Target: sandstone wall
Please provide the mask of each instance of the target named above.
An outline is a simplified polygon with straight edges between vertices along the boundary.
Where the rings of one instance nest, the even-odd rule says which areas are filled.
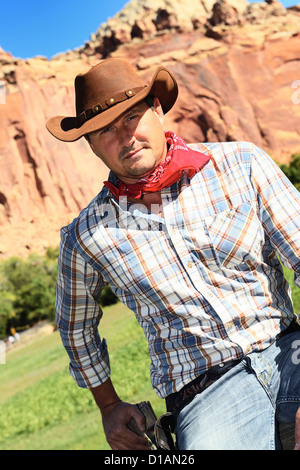
[[[300,8],[285,10],[279,2],[273,1],[249,5],[245,2],[162,0],[141,1],[131,0],[116,17],[110,20],[91,36],[91,40],[79,49],[61,54],[51,60],[39,57],[23,61],[0,50],[0,77],[6,88],[6,104],[0,104],[0,256],[19,254],[24,255],[32,251],[42,251],[48,246],[56,246],[59,240],[59,229],[76,215],[102,187],[102,183],[107,176],[107,170],[91,152],[84,140],[68,144],[57,141],[45,129],[45,120],[54,115],[74,115],[73,79],[78,73],[86,71],[94,64],[108,56],[126,57],[146,80],[150,80],[157,65],[163,64],[173,72],[181,86],[177,104],[167,116],[165,126],[179,133],[187,142],[202,141],[250,140],[266,150],[278,161],[286,161],[294,152],[300,152],[300,104],[294,99],[296,90],[291,87],[300,77]]]

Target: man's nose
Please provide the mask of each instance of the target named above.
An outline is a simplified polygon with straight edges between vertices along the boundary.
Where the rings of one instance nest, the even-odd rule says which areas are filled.
[[[118,134],[119,144],[122,147],[129,147],[135,142],[135,138],[133,133],[127,128],[125,126],[121,126],[117,131]]]

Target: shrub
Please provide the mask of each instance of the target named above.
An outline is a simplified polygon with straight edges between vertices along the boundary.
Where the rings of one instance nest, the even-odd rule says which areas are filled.
[[[0,339],[8,335],[12,326],[18,331],[32,326],[39,321],[47,319],[51,321],[55,320],[55,303],[58,266],[57,262],[59,248],[49,248],[44,256],[33,254],[26,259],[15,257],[10,258],[1,262],[0,267]],[[119,301],[109,286],[105,286],[100,295],[99,303],[102,307],[114,304]]]
[[[280,166],[281,169],[298,190],[299,192],[300,190],[300,153],[299,153],[292,155],[291,159],[288,165],[284,164]]]
[[[111,289],[110,285],[106,286],[102,289],[99,300],[99,303],[102,307],[107,306],[114,304],[118,302],[118,299]]]
[[[2,262],[0,266],[0,338],[9,333],[9,329],[13,326],[14,328],[21,329],[32,325],[41,320],[45,319],[54,320],[54,313],[57,271],[57,261],[52,257],[53,251],[50,257],[46,254],[44,257],[36,255],[31,255],[25,260],[21,258],[15,257],[10,258]]]

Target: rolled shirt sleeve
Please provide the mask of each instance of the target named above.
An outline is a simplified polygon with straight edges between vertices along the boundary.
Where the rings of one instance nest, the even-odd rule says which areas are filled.
[[[266,232],[270,238],[271,242],[282,262],[285,266],[294,271],[295,275],[295,282],[300,288],[300,195],[295,187],[269,156],[262,150],[254,146],[252,165],[252,180],[258,195],[258,201],[260,209],[261,219]]]
[[[98,326],[102,315],[102,311],[97,300],[104,283],[100,274],[93,269],[72,246],[69,240],[67,229],[62,229],[59,259],[59,269],[57,283],[56,306],[56,320],[63,344],[69,356],[70,362],[70,373],[81,388],[93,388],[106,381],[110,375],[110,369],[108,353],[105,339],[101,340],[98,330]]]

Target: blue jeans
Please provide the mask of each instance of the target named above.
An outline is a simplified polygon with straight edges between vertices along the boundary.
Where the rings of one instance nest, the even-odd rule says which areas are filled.
[[[176,436],[179,449],[183,450],[271,450],[280,449],[277,426],[278,422],[288,423],[295,422],[295,416],[300,404],[300,330],[280,338],[265,350],[258,353],[251,353],[214,383],[192,400],[178,415]]]

